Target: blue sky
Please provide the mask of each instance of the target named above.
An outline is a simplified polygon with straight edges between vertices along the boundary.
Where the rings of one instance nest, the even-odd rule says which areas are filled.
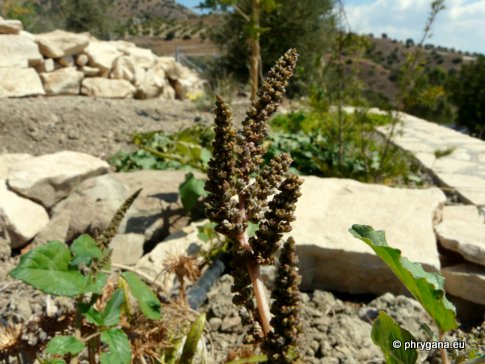
[[[408,38],[418,41],[422,32],[432,0],[343,0],[346,7],[347,16],[352,30],[358,33],[372,33],[377,36],[386,33],[389,37],[404,40]],[[485,0],[445,0],[446,9],[439,14],[432,31],[433,35],[429,42],[435,44],[467,51],[485,53]],[[201,0],[178,0],[178,2],[188,7],[197,6]]]

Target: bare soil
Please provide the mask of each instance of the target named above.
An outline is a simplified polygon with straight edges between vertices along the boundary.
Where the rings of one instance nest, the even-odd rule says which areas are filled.
[[[157,99],[143,100],[123,99],[103,99],[79,96],[60,96],[58,97],[36,97],[16,99],[0,99],[0,153],[27,153],[38,155],[64,150],[70,150],[88,153],[103,159],[107,159],[120,149],[127,150],[135,149],[131,142],[133,132],[144,132],[158,130],[173,132],[198,122],[208,123],[214,120],[211,113],[197,110],[193,103],[186,101],[168,101]]]

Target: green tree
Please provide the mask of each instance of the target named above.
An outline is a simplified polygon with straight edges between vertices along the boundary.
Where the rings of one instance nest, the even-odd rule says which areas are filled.
[[[456,120],[457,124],[466,127],[470,132],[474,133],[481,138],[485,137],[485,90],[484,86],[485,82],[485,56],[480,56],[476,62],[467,65],[463,65],[461,71],[452,78],[449,83],[448,88],[451,94],[451,99],[457,108],[457,116]]]
[[[298,68],[296,72],[296,81],[289,91],[302,91],[305,84],[312,79],[315,66],[321,59],[328,46],[329,32],[335,28],[332,14],[333,0],[277,0],[275,8],[261,16],[258,29],[260,33],[261,72],[267,71],[278,57],[288,49],[295,47],[300,55]],[[233,74],[241,81],[247,81],[249,74],[249,60],[251,52],[251,46],[246,42],[249,28],[248,23],[239,13],[251,14],[252,0],[242,0],[238,2],[238,10],[227,6],[220,6],[221,2],[208,0],[201,3],[201,7],[208,8],[225,12],[225,20],[221,25],[211,31],[210,38],[221,47],[223,54],[219,66]]]
[[[117,23],[111,15],[114,1],[112,0],[62,0],[61,7],[61,11],[65,19],[65,28],[70,31],[77,32],[81,32],[88,31],[102,38],[109,38],[111,33],[117,30]]]

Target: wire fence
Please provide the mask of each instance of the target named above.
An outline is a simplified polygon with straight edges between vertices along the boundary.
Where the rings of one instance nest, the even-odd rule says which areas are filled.
[[[217,46],[213,45],[192,45],[190,46],[177,46],[175,52],[175,57],[177,62],[196,70],[200,73],[204,72],[208,63],[209,62],[219,57],[220,56],[220,52]]]

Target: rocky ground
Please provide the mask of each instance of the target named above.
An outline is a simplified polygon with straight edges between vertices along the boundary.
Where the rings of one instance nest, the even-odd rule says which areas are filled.
[[[126,99],[100,99],[78,96],[59,96],[55,97],[37,97],[14,99],[0,99],[0,153],[26,153],[37,155],[64,150],[84,152],[105,159],[121,149],[126,150],[132,149],[131,136],[136,132],[159,130],[170,132],[197,122],[211,122],[212,113],[198,111],[192,102],[170,101],[155,99],[142,100]]]
[[[133,132],[157,130],[174,131],[197,122],[207,123],[212,121],[211,113],[198,111],[191,102],[151,100],[112,100],[83,97],[40,97],[20,99],[0,99],[0,153],[27,153],[38,155],[64,150],[72,150],[86,153],[106,159],[120,149],[127,150],[131,149],[130,137]],[[375,318],[378,310],[382,308],[419,337],[423,337],[422,324],[430,324],[429,319],[416,302],[405,297],[388,294],[379,297],[371,296],[335,296],[332,292],[314,291],[303,294],[303,333],[302,344],[307,363],[383,363],[382,355],[370,338],[371,320]],[[18,258],[7,258],[0,262],[0,323],[24,322],[41,313],[46,313],[51,317],[59,317],[72,306],[69,300],[50,299],[19,282],[8,279],[6,275],[16,262]],[[209,294],[209,299],[203,308],[206,312],[210,329],[208,347],[214,358],[214,363],[223,363],[228,354],[240,348],[244,330],[236,309],[231,303],[230,278],[226,275]],[[25,330],[26,340],[35,344],[36,340],[44,340],[42,332]],[[437,363],[435,353],[421,352],[422,362]],[[462,316],[462,321],[468,324],[476,322],[473,317]],[[244,106],[239,106],[236,111],[236,120],[240,119]],[[464,312],[474,310],[467,306]]]

